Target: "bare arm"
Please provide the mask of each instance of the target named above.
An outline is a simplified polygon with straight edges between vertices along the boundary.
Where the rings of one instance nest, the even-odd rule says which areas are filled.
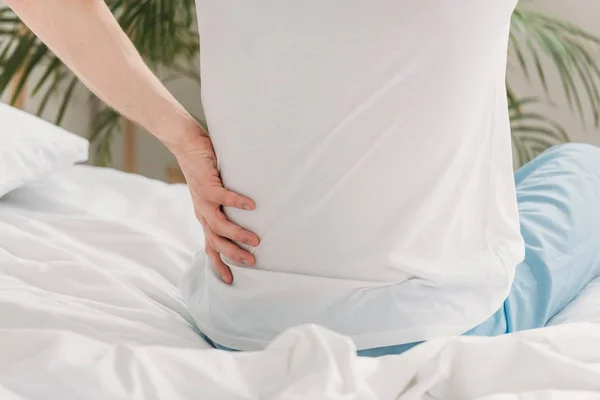
[[[229,269],[220,258],[220,254],[247,265],[255,265],[254,256],[234,242],[257,246],[259,240],[257,236],[228,221],[221,208],[225,206],[248,210],[255,208],[251,199],[227,190],[223,187],[217,168],[217,161],[210,139],[207,134],[176,100],[148,68],[127,36],[122,30],[103,0],[6,0],[6,2],[32,31],[97,95],[118,112],[142,126],[154,135],[170,149],[176,157],[186,178],[192,196],[197,217],[204,227],[206,238],[206,252],[226,283],[230,283],[233,279]]]
[[[91,90],[109,105],[153,134],[169,148],[176,147],[197,135],[198,126],[194,120],[168,91],[148,68],[127,36],[122,30],[103,0],[5,0],[24,22],[84,83]]]

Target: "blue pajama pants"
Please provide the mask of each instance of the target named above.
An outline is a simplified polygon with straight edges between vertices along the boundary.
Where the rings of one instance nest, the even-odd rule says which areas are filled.
[[[583,144],[566,144],[551,148],[518,170],[515,176],[521,228],[526,248],[524,262],[517,266],[514,280],[510,293],[503,306],[489,319],[464,335],[495,336],[513,332],[544,327],[548,321],[574,299],[589,282],[600,275],[600,148]],[[361,356],[379,356],[400,353],[414,347],[417,343],[399,345],[358,351]]]
[[[509,295],[500,309],[491,318],[463,335],[494,336],[524,330],[544,327],[548,321],[574,299],[589,282],[600,275],[600,148],[583,144],[566,144],[551,148],[520,169],[515,175],[521,227],[526,247],[525,261],[516,267],[515,279]],[[401,353],[420,343],[410,343],[358,351],[358,355],[373,357]],[[206,338],[216,348],[230,350],[212,342]]]

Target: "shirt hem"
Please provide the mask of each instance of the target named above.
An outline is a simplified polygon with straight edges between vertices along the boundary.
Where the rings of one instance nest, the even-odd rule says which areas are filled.
[[[476,318],[473,322],[458,325],[448,326],[430,326],[417,328],[413,327],[404,329],[384,331],[364,334],[350,335],[345,335],[352,339],[358,350],[366,350],[425,341],[451,336],[459,336],[469,331],[484,322],[500,310],[507,296],[494,308],[494,311],[482,317]],[[257,351],[264,350],[272,340],[264,340],[242,337],[222,332],[216,329],[210,328],[198,323],[198,327],[202,333],[209,337],[211,341],[221,346],[240,351]],[[435,330],[434,334],[430,333]]]
[[[405,328],[359,334],[340,333],[351,338],[359,351],[426,341],[451,336],[459,336],[471,330],[486,321],[502,308],[511,291],[515,268],[523,258],[519,255],[510,256],[509,246],[497,246],[494,252],[497,258],[504,267],[504,272],[509,281],[507,287],[493,304],[488,311],[480,313],[477,318],[471,318],[467,322],[455,325],[433,326],[414,326]],[[270,340],[245,337],[223,332],[217,329],[211,328],[196,319],[196,324],[202,333],[209,337],[211,341],[221,346],[240,351],[260,351],[267,347],[277,335]],[[508,265],[513,265],[512,269]]]

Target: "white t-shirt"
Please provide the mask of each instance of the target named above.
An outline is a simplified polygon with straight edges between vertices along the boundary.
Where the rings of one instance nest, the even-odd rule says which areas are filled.
[[[257,233],[262,242],[255,250],[257,268],[242,267],[228,261],[234,276],[233,286],[224,285],[201,254],[185,278],[181,288],[199,329],[220,345],[243,350],[259,349],[288,327],[313,322],[352,337],[360,350],[464,333],[488,318],[500,308],[509,291],[517,264],[523,259],[524,247],[519,228],[513,173],[505,81],[510,18],[517,0],[197,0],[201,41],[202,99],[225,186],[256,200],[256,211],[226,210],[231,220]]]

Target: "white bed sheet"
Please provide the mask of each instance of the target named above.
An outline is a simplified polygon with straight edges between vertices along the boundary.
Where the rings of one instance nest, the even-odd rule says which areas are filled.
[[[352,341],[316,326],[299,327],[283,334],[264,352],[237,354],[212,350],[198,335],[175,286],[196,251],[204,244],[201,229],[195,220],[186,186],[170,185],[110,170],[79,166],[0,198],[0,399],[32,400],[37,399],[362,399],[575,399],[600,398],[600,323],[600,302],[600,281],[596,281],[551,322],[560,326],[498,338],[449,338],[422,345],[404,355],[377,359],[356,358]]]
[[[69,330],[113,343],[148,343],[164,345],[204,345],[193,328],[176,286],[195,251],[204,242],[201,230],[195,222],[186,186],[173,186],[112,170],[78,166],[50,179],[13,192],[0,201],[0,327],[11,328]]]

